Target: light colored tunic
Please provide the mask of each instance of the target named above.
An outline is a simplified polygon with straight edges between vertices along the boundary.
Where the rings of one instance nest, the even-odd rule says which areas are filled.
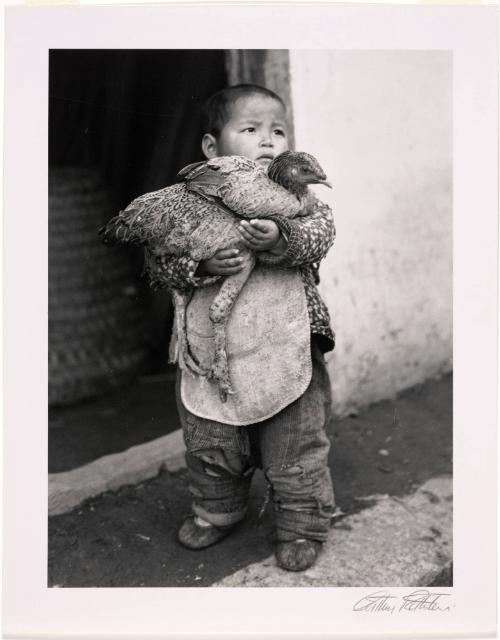
[[[221,402],[217,383],[183,370],[181,384],[181,401],[190,412],[200,417],[230,425],[249,425],[270,418],[302,395],[308,387],[312,373],[310,341],[311,330],[304,284],[297,268],[281,269],[258,264],[240,293],[230,314],[226,331],[229,369],[234,394],[229,395],[225,403]],[[209,319],[209,307],[221,284],[216,284],[196,289],[188,306],[186,319],[188,341],[192,353],[203,367],[209,368],[214,356],[214,337],[212,325]]]

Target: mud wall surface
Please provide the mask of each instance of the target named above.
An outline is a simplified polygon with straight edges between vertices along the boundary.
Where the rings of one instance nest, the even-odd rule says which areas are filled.
[[[333,207],[338,239],[322,265],[320,290],[328,305],[337,337],[337,347],[328,357],[337,414],[388,396],[452,368],[452,55],[444,51],[290,51],[290,73],[296,148],[313,153],[324,167],[335,189],[315,188],[316,193]]]

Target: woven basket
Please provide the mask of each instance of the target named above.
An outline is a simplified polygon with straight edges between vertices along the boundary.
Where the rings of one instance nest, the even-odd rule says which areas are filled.
[[[97,175],[88,169],[52,169],[49,178],[49,405],[69,404],[111,390],[133,379],[144,366],[150,353],[150,330],[139,294],[136,269],[132,263],[130,252],[123,248],[106,248],[97,235],[98,229],[116,213]]]

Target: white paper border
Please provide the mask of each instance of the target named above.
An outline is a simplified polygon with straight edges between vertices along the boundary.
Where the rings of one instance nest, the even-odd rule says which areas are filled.
[[[4,226],[5,431],[4,436],[4,622],[6,635],[22,632],[26,637],[82,635],[162,636],[191,633],[195,637],[259,633],[290,638],[295,633],[309,638],[321,633],[331,636],[394,633],[454,632],[462,635],[493,632],[495,623],[496,451],[497,334],[496,329],[497,198],[497,7],[488,6],[419,6],[359,5],[260,6],[155,6],[8,8],[6,15]],[[167,48],[452,49],[454,61],[454,363],[454,608],[451,615],[409,614],[385,618],[352,614],[352,606],[367,589],[149,589],[46,589],[47,559],[47,165],[48,48]]]

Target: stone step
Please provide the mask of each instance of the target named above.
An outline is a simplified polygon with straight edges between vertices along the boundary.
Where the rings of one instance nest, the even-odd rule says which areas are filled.
[[[428,480],[413,494],[402,498],[385,495],[373,495],[364,499],[374,501],[375,505],[342,519],[332,529],[329,537],[315,566],[304,572],[296,573],[285,571],[277,567],[274,556],[248,566],[213,584],[214,587],[370,587],[377,586],[406,587],[428,586],[452,561],[452,479],[448,477],[439,477]]]
[[[48,506],[49,516],[58,515],[72,510],[86,500],[107,491],[116,490],[125,485],[136,484],[156,476],[162,467],[171,473],[185,467],[185,447],[180,429],[169,434],[143,444],[134,446],[122,452],[101,457],[93,462],[69,471],[49,474],[48,483]]]

